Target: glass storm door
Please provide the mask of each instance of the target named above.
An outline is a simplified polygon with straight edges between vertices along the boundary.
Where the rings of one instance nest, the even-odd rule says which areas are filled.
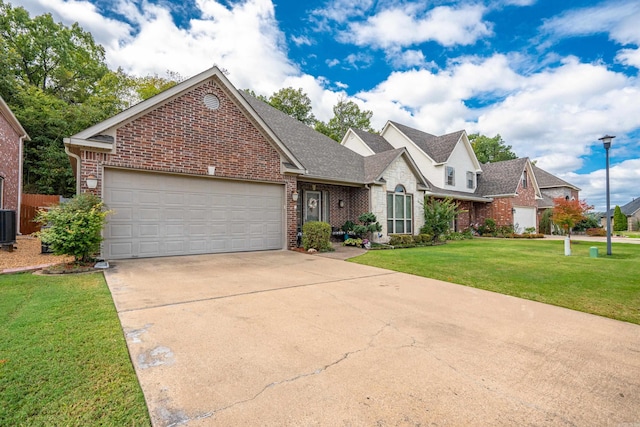
[[[304,191],[304,213],[305,211],[304,221],[305,223],[311,221],[320,221],[321,203],[321,191]]]

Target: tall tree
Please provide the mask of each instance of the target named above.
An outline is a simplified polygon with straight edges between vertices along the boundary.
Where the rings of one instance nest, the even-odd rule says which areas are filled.
[[[328,123],[321,122],[317,122],[315,128],[319,132],[325,134],[336,141],[340,142],[350,127],[371,132],[373,131],[370,123],[373,112],[369,110],[362,111],[358,105],[353,101],[348,101],[345,97],[341,97],[338,102],[333,108],[334,116],[330,119]]]
[[[310,126],[314,125],[316,121],[315,117],[312,111],[311,101],[307,94],[303,92],[302,88],[296,89],[290,87],[281,89],[273,94],[268,100],[268,103],[275,108],[296,119]]]
[[[553,198],[554,204],[552,218],[551,216],[552,221],[562,227],[567,233],[570,239],[572,228],[581,221],[586,218],[586,213],[594,207],[589,205],[583,200],[567,200],[563,197]]]
[[[517,155],[511,150],[511,146],[506,144],[505,142],[499,134],[492,138],[476,133],[468,136],[470,142],[478,160],[481,163],[491,163],[500,161],[516,159]]]
[[[104,118],[118,107],[108,108],[108,97],[100,93],[100,84],[109,72],[104,60],[104,49],[94,42],[92,35],[84,30],[77,24],[67,27],[54,21],[49,13],[31,18],[25,8],[12,6],[0,0],[0,94],[8,103],[31,137],[31,141],[25,142],[24,191],[70,195],[73,191],[73,178],[69,162],[64,152],[63,138],[72,134]]]

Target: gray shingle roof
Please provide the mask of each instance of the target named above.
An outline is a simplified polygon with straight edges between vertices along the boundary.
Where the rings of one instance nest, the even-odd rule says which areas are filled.
[[[579,188],[569,183],[546,171],[532,164],[532,169],[536,178],[539,188],[569,187],[574,189],[579,190]]]
[[[406,151],[405,148],[400,148],[386,151],[373,155],[364,157],[365,175],[365,182],[370,183],[378,179],[392,162],[401,154]]]
[[[364,157],[347,148],[330,138],[318,132],[301,122],[272,107],[266,103],[255,98],[243,91],[238,91],[280,140],[303,165],[308,172],[306,176],[334,181],[353,183],[364,183],[365,172]]]
[[[464,131],[458,131],[448,134],[440,136],[436,136],[395,122],[391,122],[394,126],[412,141],[433,160],[438,163],[444,163],[448,159]]]
[[[376,153],[380,153],[385,151],[389,151],[394,149],[392,145],[388,142],[380,135],[357,129],[351,129],[357,136],[361,138],[364,143]]]
[[[483,172],[478,176],[478,185],[475,193],[484,196],[495,196],[500,195],[515,194],[519,184],[520,179],[525,168],[528,158],[521,158],[512,160],[483,164],[482,167]]]
[[[640,198],[636,198],[630,202],[620,207],[622,213],[627,216],[631,216],[640,209]],[[613,215],[615,208],[615,207],[608,211],[610,216],[614,216]]]

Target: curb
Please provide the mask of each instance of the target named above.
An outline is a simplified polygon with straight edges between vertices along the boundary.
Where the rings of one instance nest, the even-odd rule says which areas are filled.
[[[1,271],[0,270],[0,274],[10,274],[26,272],[30,272],[37,271],[54,265],[57,263],[50,263],[48,264],[43,264],[35,266],[21,267],[9,269],[5,269]]]

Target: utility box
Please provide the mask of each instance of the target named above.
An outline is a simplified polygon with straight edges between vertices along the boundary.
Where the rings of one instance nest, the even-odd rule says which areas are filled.
[[[12,210],[6,210],[2,209],[0,212],[0,247],[9,247],[13,248],[13,244],[16,243],[17,231],[17,218],[16,211]]]
[[[590,257],[593,258],[598,258],[598,248],[596,247],[590,247]]]

